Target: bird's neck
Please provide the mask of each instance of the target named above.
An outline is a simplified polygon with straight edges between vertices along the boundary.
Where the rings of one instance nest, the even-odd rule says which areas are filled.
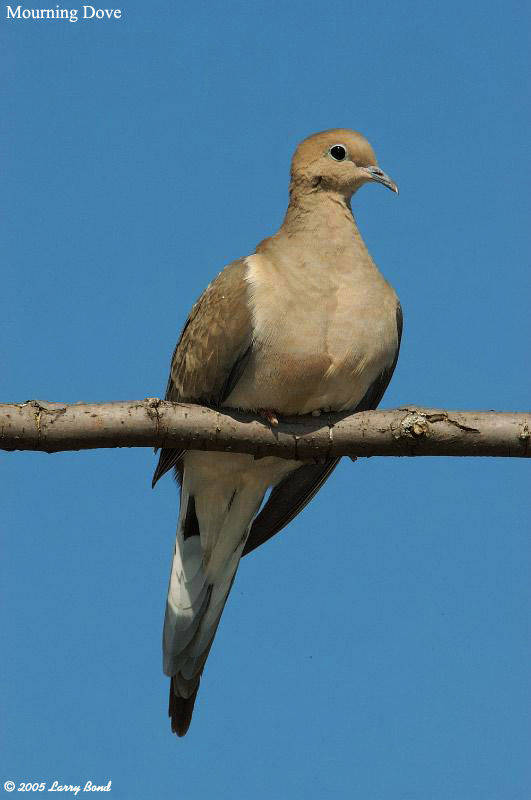
[[[274,239],[290,240],[312,250],[316,256],[328,261],[342,256],[372,262],[354,219],[348,198],[341,194],[322,190],[304,191],[292,186],[290,193],[290,201],[282,226]]]

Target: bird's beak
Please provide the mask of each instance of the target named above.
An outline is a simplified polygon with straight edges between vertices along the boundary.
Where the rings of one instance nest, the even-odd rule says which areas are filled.
[[[363,169],[369,180],[380,183],[388,188],[398,194],[399,190],[397,186],[391,178],[386,174],[377,166],[370,166]]]

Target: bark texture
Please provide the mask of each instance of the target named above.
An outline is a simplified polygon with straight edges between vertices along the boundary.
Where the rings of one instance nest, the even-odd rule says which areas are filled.
[[[527,457],[531,455],[531,414],[526,412],[453,411],[407,406],[390,410],[283,418],[274,427],[259,417],[229,409],[217,410],[201,406],[163,401],[157,398],[147,398],[143,401],[96,404],[66,404],[31,401],[20,404],[0,404],[0,449],[52,452],[99,448],[130,447],[164,447],[249,453],[259,457],[268,455],[305,460],[319,460],[342,456],[358,457],[381,456],[474,456]]]

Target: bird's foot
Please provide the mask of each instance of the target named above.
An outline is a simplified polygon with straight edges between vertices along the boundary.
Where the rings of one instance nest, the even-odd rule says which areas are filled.
[[[258,414],[262,417],[268,421],[271,426],[275,426],[278,425],[278,419],[275,412],[270,409],[258,409]]]
[[[312,411],[311,414],[314,417],[318,417],[323,413],[330,413],[332,409],[331,408],[330,406],[321,408]]]

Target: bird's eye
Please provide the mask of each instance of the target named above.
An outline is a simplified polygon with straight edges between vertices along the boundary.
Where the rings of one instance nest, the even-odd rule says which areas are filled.
[[[330,148],[329,152],[332,157],[337,161],[341,161],[345,159],[347,154],[346,148],[343,145],[337,144]]]

